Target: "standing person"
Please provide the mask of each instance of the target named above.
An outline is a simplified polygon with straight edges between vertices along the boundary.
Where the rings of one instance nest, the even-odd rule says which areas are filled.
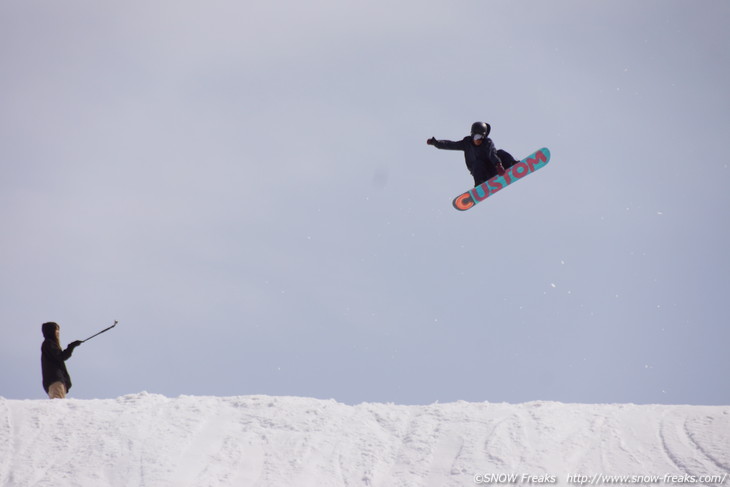
[[[426,142],[440,149],[463,151],[467,167],[474,179],[474,187],[478,186],[498,174],[503,175],[505,170],[517,163],[511,154],[503,150],[496,150],[492,141],[488,136],[491,130],[491,126],[484,122],[474,122],[471,127],[471,135],[466,137],[459,141],[437,140],[434,136]]]
[[[69,344],[65,350],[62,350],[60,342],[60,328],[58,324],[54,322],[47,322],[42,325],[42,332],[45,339],[41,347],[42,353],[41,362],[42,366],[43,386],[50,399],[60,399],[65,398],[72,385],[71,380],[64,362],[71,357],[73,350],[81,344],[81,341],[75,341]]]

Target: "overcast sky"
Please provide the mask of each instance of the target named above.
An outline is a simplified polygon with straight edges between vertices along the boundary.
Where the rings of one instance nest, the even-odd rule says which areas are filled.
[[[724,0],[496,1],[131,1],[119,3],[10,0],[0,3],[0,396],[16,399],[45,397],[40,378],[41,323],[57,321],[63,343],[85,338],[119,319],[117,328],[79,347],[67,364],[73,380],[72,398],[105,398],[145,391],[174,396],[267,394],[415,404],[461,400],[730,404],[729,258],[730,169],[727,156],[730,131],[730,3]],[[477,119],[491,123],[494,144],[520,158],[545,145],[553,154],[548,166],[469,211],[455,212],[450,200],[473,185],[461,154],[426,146],[427,138],[460,139]]]

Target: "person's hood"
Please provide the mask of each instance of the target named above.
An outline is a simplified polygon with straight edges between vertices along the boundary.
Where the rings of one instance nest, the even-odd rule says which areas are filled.
[[[55,340],[56,338],[55,333],[58,326],[56,322],[47,322],[42,325],[42,331],[44,338],[49,339]]]

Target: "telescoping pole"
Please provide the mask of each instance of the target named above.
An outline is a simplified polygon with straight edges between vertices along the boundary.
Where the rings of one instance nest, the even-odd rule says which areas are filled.
[[[116,326],[118,322],[116,319],[113,324],[114,325],[112,325],[97,333],[84,340],[82,340],[82,343],[87,341],[103,333],[108,331]]]

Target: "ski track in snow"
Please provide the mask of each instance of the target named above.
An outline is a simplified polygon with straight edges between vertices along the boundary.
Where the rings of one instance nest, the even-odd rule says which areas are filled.
[[[559,485],[566,485],[568,474],[647,475],[730,475],[730,406],[593,405],[535,402],[522,404],[456,403],[410,406],[364,403],[352,407],[330,400],[289,397],[247,396],[222,398],[181,396],[173,399],[154,394],[142,393],[109,400],[19,401],[0,398],[0,484],[4,487],[47,486],[266,486],[295,485],[299,487],[346,486],[386,487],[475,485],[474,474],[554,475]]]
[[[662,446],[666,455],[678,470],[694,476],[699,476],[709,471],[714,471],[720,473],[730,473],[730,467],[728,467],[728,458],[730,454],[730,439],[726,439],[723,446],[714,443],[711,436],[706,440],[708,430],[714,429],[716,418],[708,415],[679,417],[675,414],[671,421],[664,417],[660,425],[660,434]],[[725,423],[730,422],[727,413],[724,418]],[[707,442],[706,447],[701,444]]]

